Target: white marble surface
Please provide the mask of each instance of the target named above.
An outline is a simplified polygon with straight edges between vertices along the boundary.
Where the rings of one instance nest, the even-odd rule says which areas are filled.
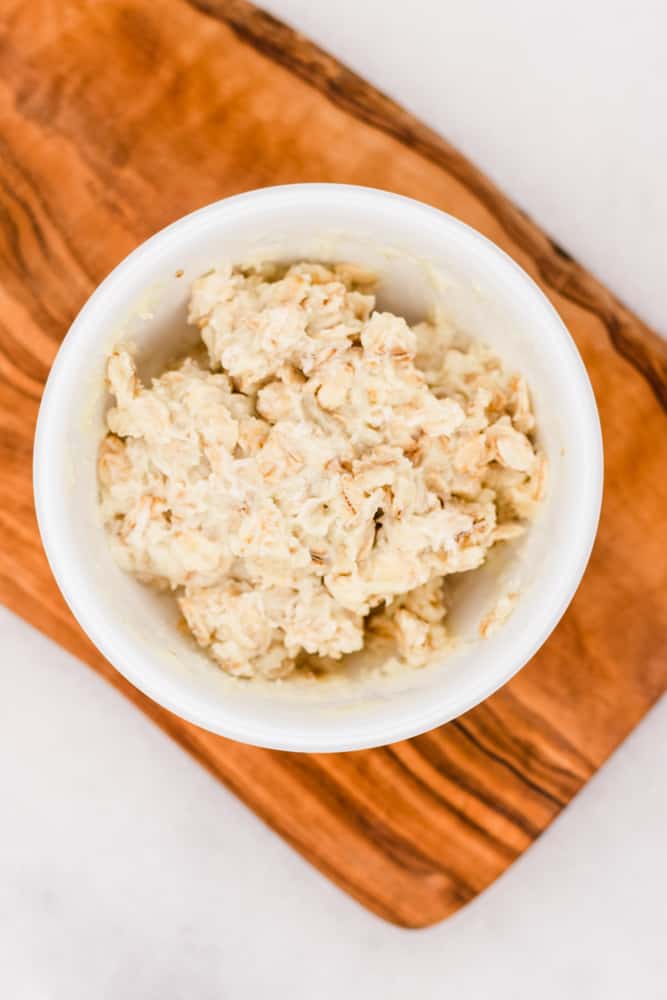
[[[0,608],[0,776],[2,831],[0,858],[0,996],[18,1000],[117,998],[141,1000],[301,997],[527,998],[660,998],[667,995],[667,863],[664,856],[667,826],[667,701],[660,704],[539,842],[496,884],[452,920],[425,932],[402,932],[370,916],[316,873],[128,703],[84,666]],[[646,317],[667,333],[664,237],[667,230],[667,139],[664,5],[658,2],[537,4],[528,0],[389,3],[385,0],[341,0],[329,6],[309,0],[272,0],[265,6],[298,26],[398,98],[466,150],[571,251],[592,267]]]
[[[439,131],[483,168],[515,201],[651,323],[667,336],[667,181],[667,77],[664,42],[667,35],[667,6],[663,0],[501,0],[335,0],[262,0],[264,8],[294,25]]]

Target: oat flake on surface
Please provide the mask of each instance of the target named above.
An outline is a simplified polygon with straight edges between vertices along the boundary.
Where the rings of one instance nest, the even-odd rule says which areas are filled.
[[[199,325],[209,364],[189,358],[143,387],[129,351],[118,350],[109,358],[107,374],[115,405],[107,414],[108,433],[100,446],[99,475],[102,512],[114,556],[121,567],[149,584],[174,591],[191,634],[227,672],[239,676],[276,678],[291,673],[303,659],[337,660],[362,648],[369,635],[391,640],[404,663],[419,667],[448,644],[441,584],[448,574],[477,569],[494,543],[517,537],[533,515],[544,491],[546,463],[530,437],[534,424],[527,387],[521,376],[509,375],[491,352],[479,344],[463,345],[445,324],[409,326],[401,317],[375,311],[367,274],[352,266],[300,263],[285,269],[220,267],[193,284],[189,320]]]

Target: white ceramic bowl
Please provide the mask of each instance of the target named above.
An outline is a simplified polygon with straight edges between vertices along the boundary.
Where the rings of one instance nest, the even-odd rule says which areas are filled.
[[[509,680],[545,641],[572,599],[587,562],[596,530],[601,499],[602,455],[599,421],[590,384],[575,345],[556,312],[532,280],[501,250],[461,222],[421,203],[377,190],[338,185],[312,184],[264,189],[221,201],[181,219],[140,246],[104,280],[73,323],[51,371],[40,410],[34,453],[34,488],[40,531],[52,570],[68,604],[84,630],[114,666],[142,691],[175,713],[209,730],[252,744],[301,751],[339,751],[385,744],[428,730],[467,711]],[[111,559],[97,511],[96,456],[108,401],[104,385],[105,358],[114,343],[132,341],[138,345],[143,374],[155,374],[183,341],[189,281],[225,258],[240,262],[257,253],[262,257],[349,260],[375,268],[380,276],[380,304],[416,320],[439,299],[458,327],[495,348],[509,365],[525,373],[532,390],[541,443],[550,465],[550,487],[540,515],[524,540],[498,549],[484,568],[459,579],[449,622],[462,641],[458,651],[422,670],[342,682],[257,684],[235,680],[222,673],[177,627],[178,614],[172,598],[160,596],[120,571]],[[491,637],[479,638],[479,621],[509,589],[519,589],[520,597],[511,618]]]

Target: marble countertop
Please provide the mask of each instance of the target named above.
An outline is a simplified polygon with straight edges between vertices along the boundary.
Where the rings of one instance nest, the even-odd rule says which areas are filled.
[[[5,610],[0,608],[0,781],[3,802],[0,862],[0,995],[15,1000],[235,998],[434,997],[561,1000],[667,996],[667,859],[667,700],[662,701],[537,843],[484,894],[446,923],[420,933],[396,929],[367,913],[319,875],[127,701],[92,672]],[[662,332],[667,335],[667,290],[664,242],[667,229],[667,75],[664,68],[665,9],[663,3],[561,3],[554,7],[517,0],[497,4],[412,0],[411,4],[344,0],[330,6],[301,0],[272,0],[264,6],[298,27],[409,107],[470,155],[541,224]]]

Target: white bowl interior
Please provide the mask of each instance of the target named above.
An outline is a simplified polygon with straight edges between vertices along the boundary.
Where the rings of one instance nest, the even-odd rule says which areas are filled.
[[[35,463],[38,516],[47,552],[58,582],[79,621],[103,652],[133,683],[173,711],[212,730],[248,742],[291,749],[334,750],[381,744],[422,731],[461,713],[493,691],[522,666],[553,628],[574,593],[590,551],[599,512],[601,469],[599,426],[590,386],[576,349],[555,312],[530,279],[497,248],[458,221],[417,203],[380,192],[330,185],[308,185],[256,192],[222,202],[183,219],[139,248],[103,283],[76,320],[54,366],[40,414]],[[143,375],[157,374],[168,360],[198,339],[185,323],[190,281],[226,258],[240,263],[251,258],[347,260],[373,268],[380,276],[379,304],[413,320],[421,319],[438,303],[459,330],[492,346],[507,364],[527,376],[533,397],[541,446],[548,457],[550,486],[542,511],[524,540],[498,548],[483,569],[461,576],[454,588],[449,627],[462,640],[457,651],[424,669],[385,676],[363,673],[354,681],[251,683],[229,679],[176,627],[179,615],[174,600],[156,594],[119,570],[110,556],[97,508],[96,458],[108,399],[104,387],[104,362],[113,344],[136,343]],[[509,590],[519,590],[519,600],[509,620],[490,638],[479,638],[479,622]]]

